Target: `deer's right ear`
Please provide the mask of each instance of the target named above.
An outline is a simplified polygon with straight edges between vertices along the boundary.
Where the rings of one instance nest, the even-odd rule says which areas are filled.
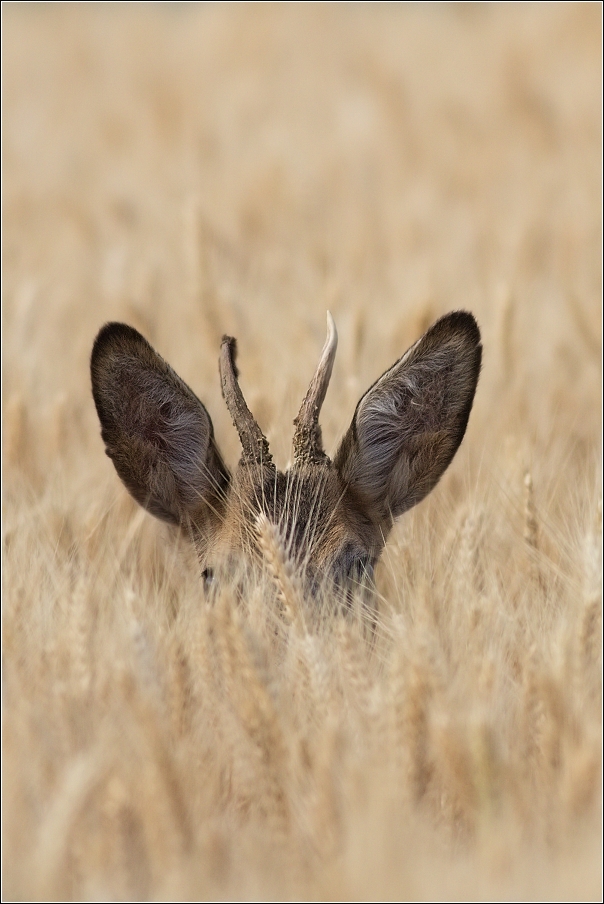
[[[107,454],[112,460],[120,478],[135,500],[157,517],[175,524],[206,523],[208,519],[221,513],[230,476],[214,441],[212,422],[205,408],[191,390],[135,329],[120,323],[109,323],[101,329],[94,343],[91,358],[92,390]]]
[[[463,438],[472,406],[481,364],[480,332],[473,316],[460,310],[442,317],[367,391],[358,404],[351,425],[336,454],[335,464],[341,476],[376,523],[388,530],[393,519],[422,500],[436,484],[450,463]]]

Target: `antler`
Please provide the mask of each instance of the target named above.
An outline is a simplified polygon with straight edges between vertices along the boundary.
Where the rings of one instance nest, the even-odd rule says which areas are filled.
[[[319,415],[330,380],[337,347],[337,333],[332,316],[328,310],[327,315],[328,334],[318,366],[294,423],[295,429],[293,442],[294,448],[294,465],[300,465],[306,463],[320,462],[326,457],[322,447],[321,429],[318,422]]]
[[[243,451],[242,460],[249,464],[272,465],[272,458],[267,440],[247,406],[238,382],[238,373],[235,362],[237,350],[235,338],[223,336],[221,346],[219,365],[223,397],[239,435]]]

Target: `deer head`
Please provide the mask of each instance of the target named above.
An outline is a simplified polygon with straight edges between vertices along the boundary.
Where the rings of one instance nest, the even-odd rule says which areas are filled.
[[[109,322],[98,333],[91,356],[92,390],[107,452],[129,493],[152,514],[187,531],[197,546],[206,585],[237,559],[256,563],[262,556],[258,533],[259,518],[272,524],[308,590],[313,594],[324,579],[345,586],[370,576],[395,519],[420,501],[432,490],[454,457],[464,435],[474,397],[481,364],[480,332],[473,315],[458,311],[442,317],[362,396],[333,461],[323,451],[319,417],[335,358],[338,334],[328,313],[328,335],[319,364],[294,423],[294,462],[285,473],[276,469],[266,439],[244,400],[238,381],[235,338],[223,337],[219,362],[223,396],[240,438],[243,456],[232,474],[225,464],[216,444],[211,417],[194,393],[133,327]]]

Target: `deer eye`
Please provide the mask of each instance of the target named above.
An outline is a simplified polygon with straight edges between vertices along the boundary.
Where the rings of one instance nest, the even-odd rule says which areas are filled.
[[[360,583],[373,579],[373,566],[369,556],[364,555],[354,557],[348,566],[347,573],[348,580],[354,583]]]
[[[373,580],[373,562],[371,558],[368,554],[359,552],[352,549],[346,551],[341,559],[334,576],[336,584],[348,593],[353,591],[355,586],[366,585]]]
[[[215,583],[214,572],[212,568],[207,568],[202,572],[202,576],[204,592],[208,595],[212,589]]]

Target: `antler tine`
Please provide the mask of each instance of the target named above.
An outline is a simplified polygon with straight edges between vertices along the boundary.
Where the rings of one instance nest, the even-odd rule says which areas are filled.
[[[327,323],[328,333],[318,366],[294,423],[295,430],[293,442],[294,448],[294,463],[299,465],[305,463],[322,461],[325,457],[322,445],[321,430],[318,421],[319,415],[330,380],[337,347],[337,332],[331,313],[327,311]]]
[[[248,463],[266,465],[272,465],[272,458],[267,440],[249,409],[244,398],[238,382],[238,372],[235,362],[237,351],[236,339],[225,335],[222,339],[219,364],[222,392],[226,404],[239,435],[243,451],[242,460]]]

